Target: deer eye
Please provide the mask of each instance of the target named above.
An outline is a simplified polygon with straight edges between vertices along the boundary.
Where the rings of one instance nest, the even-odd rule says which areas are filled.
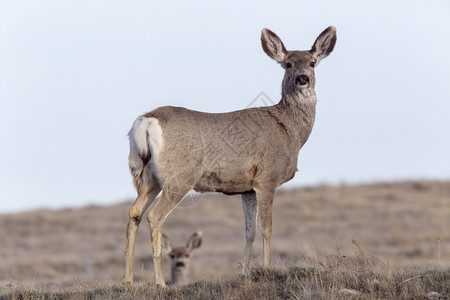
[[[314,68],[316,63],[316,61],[315,63],[314,61],[310,63],[310,66]]]
[[[185,257],[189,257],[189,254],[185,254]]]
[[[286,63],[285,67],[287,68],[291,68],[293,66],[289,63]]]
[[[175,256],[174,254],[169,254],[169,256],[172,260]]]

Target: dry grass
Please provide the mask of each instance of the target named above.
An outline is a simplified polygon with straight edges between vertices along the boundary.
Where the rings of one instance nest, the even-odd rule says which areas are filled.
[[[245,290],[254,298],[267,298],[275,284],[274,298],[314,299],[319,296],[325,299],[348,297],[338,293],[340,289],[362,290],[361,299],[386,298],[424,298],[424,292],[436,291],[448,295],[450,256],[450,182],[428,182],[385,183],[355,186],[321,186],[278,191],[274,205],[272,245],[274,270],[256,271],[263,277],[274,272],[286,280],[281,288],[276,280],[246,281],[236,276],[245,243],[242,208],[240,198],[205,193],[194,206],[177,208],[169,217],[164,228],[175,244],[182,243],[196,230],[203,230],[203,246],[193,254],[192,262],[198,283],[183,287],[156,290],[146,282],[153,280],[151,253],[148,226],[144,221],[138,233],[135,262],[135,286],[129,287],[118,284],[123,273],[124,263],[124,236],[130,202],[108,207],[91,206],[81,209],[43,210],[11,215],[0,215],[0,292],[9,297],[15,292],[27,299],[27,291],[40,298],[90,298],[94,297],[117,298],[165,297],[172,293],[179,298],[191,298],[207,286],[217,292],[229,290],[236,294],[224,294],[228,298],[244,298]],[[261,241],[258,236],[254,250],[255,265],[261,261]],[[297,279],[295,271],[314,268],[315,272]],[[372,279],[381,291],[370,291]],[[264,294],[253,294],[256,290]],[[170,265],[166,259],[165,268]]]
[[[341,259],[330,265],[320,265],[305,267],[297,266],[286,268],[263,269],[259,268],[253,269],[250,277],[246,278],[236,275],[229,279],[202,280],[186,285],[161,288],[141,282],[133,285],[114,282],[91,283],[82,285],[76,285],[63,289],[55,289],[44,287],[38,289],[26,288],[13,288],[10,292],[0,296],[0,299],[241,299],[246,300],[251,299],[447,299],[450,294],[450,270],[442,270],[404,269],[400,271],[379,270],[371,269],[360,270],[352,264],[345,264]],[[432,294],[440,296],[432,298]]]

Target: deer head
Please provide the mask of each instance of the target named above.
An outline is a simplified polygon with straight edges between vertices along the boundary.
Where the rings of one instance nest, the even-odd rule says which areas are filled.
[[[190,254],[192,250],[200,247],[202,242],[202,234],[199,230],[191,236],[188,241],[186,246],[177,247],[173,247],[169,238],[164,234],[162,234],[162,247],[168,254],[171,260],[172,284],[182,283],[186,283],[189,281],[190,263]]]
[[[289,95],[296,96],[300,95],[304,97],[309,97],[314,92],[315,82],[315,76],[314,69],[322,59],[328,56],[334,48],[336,41],[336,31],[335,27],[331,26],[326,29],[318,36],[310,50],[302,51],[287,51],[280,38],[274,33],[268,29],[263,29],[261,36],[262,47],[266,54],[279,63],[285,69],[285,73],[282,85],[283,98]]]

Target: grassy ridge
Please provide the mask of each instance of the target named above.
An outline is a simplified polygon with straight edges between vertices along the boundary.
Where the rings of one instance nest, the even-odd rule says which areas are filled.
[[[431,270],[409,269],[404,269],[397,271],[388,271],[358,270],[340,267],[336,267],[294,267],[283,269],[265,269],[259,268],[253,269],[250,278],[238,276],[228,280],[204,280],[181,286],[171,286],[164,288],[159,288],[147,283],[139,283],[132,285],[111,282],[97,283],[95,287],[85,286],[76,286],[56,291],[47,291],[39,289],[14,290],[1,296],[1,299],[353,299],[447,299],[450,294],[450,270],[440,270],[436,268]],[[432,298],[432,292],[440,293],[441,298]]]
[[[124,238],[130,202],[109,206],[91,206],[79,209],[41,210],[0,216],[0,299],[119,299],[166,298],[189,299],[193,298],[274,299],[440,299],[427,297],[427,293],[436,292],[441,294],[441,299],[449,299],[450,243],[450,181],[409,181],[351,186],[345,185],[308,187],[277,191],[274,207],[272,243],[272,257],[273,269],[254,269],[250,280],[237,276],[245,242],[244,219],[240,197],[214,194],[204,194],[194,203],[177,208],[168,218],[163,231],[177,244],[182,244],[195,230],[203,230],[204,242],[191,258],[192,274],[190,285],[160,289],[153,287],[153,265],[148,226],[144,221],[137,235],[134,277],[136,283],[130,287],[121,283],[124,267]],[[261,261],[262,242],[258,234],[252,257],[252,265],[257,266]],[[168,256],[164,255],[166,280],[170,278]]]

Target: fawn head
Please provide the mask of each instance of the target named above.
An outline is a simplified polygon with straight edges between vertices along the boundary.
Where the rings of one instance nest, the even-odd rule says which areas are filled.
[[[186,246],[177,247],[173,247],[171,243],[169,238],[164,234],[162,234],[162,247],[168,254],[171,259],[172,283],[184,283],[188,281],[189,271],[190,258],[190,254],[192,250],[200,247],[202,242],[202,234],[199,230],[191,236],[188,241]]]

